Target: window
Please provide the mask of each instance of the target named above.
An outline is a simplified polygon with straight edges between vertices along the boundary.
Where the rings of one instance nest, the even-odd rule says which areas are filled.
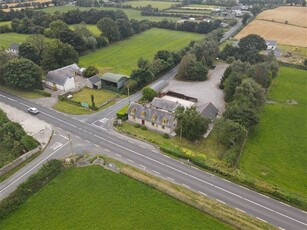
[[[162,126],[162,129],[165,129],[165,126]]]
[[[154,122],[152,122],[152,126],[154,126]]]
[[[137,117],[133,116],[133,120],[137,119],[135,118]]]

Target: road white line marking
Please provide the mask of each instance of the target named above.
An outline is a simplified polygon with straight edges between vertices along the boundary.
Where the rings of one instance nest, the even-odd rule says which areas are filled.
[[[239,185],[240,187],[246,190],[250,191],[251,190],[243,186]]]
[[[119,144],[117,144],[111,141],[103,139],[105,140],[105,141],[128,151],[136,154],[137,155],[147,159],[158,164],[165,166],[165,167],[184,175],[186,175],[194,179],[203,183],[219,189],[225,191],[225,192],[236,196],[242,198],[242,197],[238,195],[233,193],[214,185],[213,184],[194,176],[187,173],[183,171],[166,164],[152,158],[144,155],[140,153],[125,147]],[[258,206],[259,206],[270,211],[287,218],[304,225],[307,226],[307,224],[281,213],[275,211],[265,206],[259,204],[255,202],[247,200],[247,201],[252,202]],[[242,186],[243,189],[250,190],[246,188]]]
[[[72,127],[77,128],[76,126],[62,120],[47,113],[41,111],[41,113],[54,119],[59,121]]]
[[[215,200],[223,204],[224,204],[226,203],[218,199]]]
[[[198,191],[199,193],[205,196],[207,196],[207,194],[200,191]]]
[[[281,202],[278,202],[286,206],[291,207],[291,206],[285,203]]]
[[[170,157],[166,155],[164,155],[165,157],[170,159],[172,157]]]
[[[266,223],[268,222],[258,217],[256,217],[257,219]]]
[[[76,137],[80,139],[82,138],[79,136],[74,136]]]
[[[303,213],[307,214],[307,212],[302,210]]]
[[[146,149],[146,147],[145,146],[139,145],[139,147]]]
[[[170,177],[167,177],[169,180],[174,181],[174,179]]]
[[[280,230],[286,230],[284,228],[278,227]]]
[[[198,167],[192,166],[191,167],[193,168],[199,171],[201,170],[197,168]]]
[[[181,164],[184,164],[184,162],[180,161]]]
[[[153,171],[153,172],[159,175],[160,175],[160,173],[154,170]]]
[[[96,147],[101,147],[99,145],[95,144]]]
[[[105,151],[110,152],[110,150],[106,149],[105,150]]]
[[[21,102],[20,103],[20,104],[26,106],[26,107],[30,107],[30,106]]]
[[[81,128],[77,128],[82,131],[84,130]]]
[[[187,188],[190,189],[191,187],[185,184],[183,184],[181,185]]]
[[[127,161],[134,163],[134,161],[133,160],[127,159]]]
[[[145,170],[146,168],[146,166],[140,164],[140,167],[144,168]]]
[[[155,153],[160,153],[156,150],[150,150]]]
[[[119,154],[115,154],[116,156],[121,157],[123,157]]]
[[[62,135],[59,135],[62,137],[67,140],[69,140],[66,136]]]
[[[260,195],[266,198],[270,198],[269,197],[263,194],[259,193]]]
[[[84,140],[88,143],[92,143],[88,140]]]
[[[241,212],[246,213],[246,212],[238,208],[234,208],[237,210]]]
[[[134,144],[134,142],[129,140],[128,142],[132,144]]]
[[[63,146],[59,148],[45,158],[43,159],[38,163],[31,168],[25,173],[16,179],[8,185],[1,190],[0,189],[0,193],[1,193],[5,190],[11,186],[16,182],[28,174],[30,174],[28,173],[37,167],[43,162],[52,156],[61,149],[66,146],[69,142],[66,142],[66,143],[62,145]]]
[[[15,102],[18,102],[16,100],[11,98],[7,97],[8,100]]]
[[[222,178],[223,181],[230,183],[231,182],[227,180],[223,178]]]
[[[124,139],[124,138],[120,136],[116,136],[120,139]]]

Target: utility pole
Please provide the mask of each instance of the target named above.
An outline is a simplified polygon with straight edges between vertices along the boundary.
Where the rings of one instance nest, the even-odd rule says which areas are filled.
[[[71,151],[70,156],[73,156],[73,148],[70,134],[68,133],[67,133],[70,145],[70,149]]]
[[[182,138],[182,125],[181,123],[180,130],[180,142]]]
[[[129,105],[130,103],[130,97],[129,86],[127,86],[128,97]]]

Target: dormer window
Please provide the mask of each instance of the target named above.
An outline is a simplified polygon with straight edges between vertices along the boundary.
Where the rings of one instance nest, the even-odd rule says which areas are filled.
[[[152,117],[152,121],[156,121],[157,117],[157,115],[155,113]]]
[[[136,110],[137,109],[133,108],[131,110],[131,114],[135,114]]]
[[[141,114],[142,117],[145,117],[146,113],[145,111],[142,111]]]

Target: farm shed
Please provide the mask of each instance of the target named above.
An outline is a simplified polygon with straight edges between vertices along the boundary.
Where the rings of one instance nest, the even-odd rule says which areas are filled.
[[[122,74],[106,73],[102,75],[101,80],[102,88],[108,89],[113,91],[118,92],[125,84],[129,78],[126,76]]]
[[[17,55],[19,51],[19,46],[21,45],[14,43],[10,45],[10,47],[5,51],[9,53],[16,54]]]
[[[99,76],[97,75],[95,75],[91,77],[87,79],[86,80],[86,85],[88,88],[95,89],[101,89],[101,80]]]
[[[218,109],[210,102],[209,103],[202,105],[197,108],[197,110],[200,114],[202,116],[206,118],[209,118],[210,120],[214,120],[216,117],[218,113]]]
[[[45,86],[53,89],[65,91],[63,92],[66,92],[76,88],[75,80],[75,76],[78,72],[80,68],[77,64],[73,64],[68,66],[67,66],[54,70],[48,72],[45,79]]]

